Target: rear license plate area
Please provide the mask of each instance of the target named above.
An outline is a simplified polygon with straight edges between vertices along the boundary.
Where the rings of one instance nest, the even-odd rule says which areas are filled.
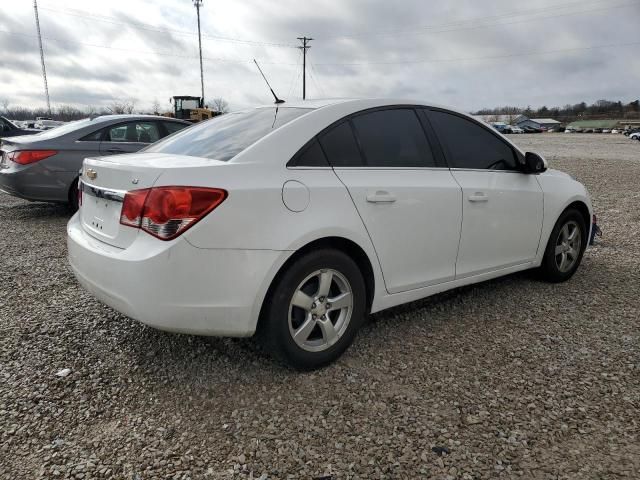
[[[88,186],[83,183],[81,186],[81,204],[80,211],[81,219],[85,229],[96,234],[100,237],[115,238],[118,234],[120,226],[120,216],[123,203],[112,195],[114,192],[107,191]]]

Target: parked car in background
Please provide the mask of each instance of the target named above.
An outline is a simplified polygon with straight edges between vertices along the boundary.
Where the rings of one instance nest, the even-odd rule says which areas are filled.
[[[51,129],[65,124],[66,122],[50,120],[51,119],[41,119],[43,120],[38,120],[35,124],[35,128],[41,130],[49,130]]]
[[[623,132],[625,136],[629,136],[634,133],[640,132],[640,128],[630,128],[632,129],[627,129]]]
[[[511,134],[512,132],[511,126],[506,124],[502,122],[492,122],[491,125],[498,131],[503,134]]]
[[[640,140],[640,132],[636,132],[629,135],[629,139]]]
[[[5,138],[18,136],[25,135],[33,135],[41,132],[39,130],[24,128],[18,126],[4,117],[0,116],[0,139]]]
[[[544,132],[544,129],[531,126],[524,125],[526,126],[521,127],[524,131],[524,133],[540,133]]]
[[[102,301],[121,312],[158,329],[202,335],[249,336],[256,332],[268,351],[294,367],[312,369],[337,359],[353,340],[366,315],[450,289],[531,268],[538,268],[541,276],[554,283],[569,279],[578,267],[589,238],[593,212],[586,188],[566,174],[548,169],[542,156],[524,152],[484,122],[450,109],[399,100],[315,100],[230,113],[196,125],[159,142],[135,155],[85,159],[80,181],[81,207],[67,226],[70,265],[80,283]]]
[[[617,129],[612,129],[610,133],[614,134],[618,134],[621,133],[621,130]]]
[[[109,115],[69,123],[33,136],[4,139],[0,145],[0,189],[10,194],[29,200],[39,201],[66,202],[77,209],[77,186],[78,172],[85,157],[99,155],[109,155],[135,152],[168,135],[191,125],[185,121],[156,116],[134,115]]]
[[[523,134],[524,132],[524,130],[518,126],[514,125],[510,125],[511,133],[516,134]]]

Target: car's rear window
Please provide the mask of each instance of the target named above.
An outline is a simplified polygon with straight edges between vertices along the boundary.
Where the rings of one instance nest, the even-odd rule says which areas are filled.
[[[177,133],[146,148],[145,152],[165,153],[201,157],[224,161],[228,161],[247,148],[271,132],[300,116],[312,110],[301,108],[271,107],[273,108],[261,108],[222,115],[201,123]]]

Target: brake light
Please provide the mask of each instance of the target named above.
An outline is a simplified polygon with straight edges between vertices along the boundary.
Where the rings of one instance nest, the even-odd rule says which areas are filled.
[[[120,224],[141,229],[162,240],[170,240],[175,238],[192,226],[222,203],[228,195],[225,190],[214,188],[166,186],[131,191],[126,194],[121,213]]]
[[[140,227],[141,223],[144,204],[150,189],[143,189],[129,192],[125,195],[125,197],[121,213],[120,222],[121,224],[138,228]]]
[[[47,158],[54,155],[58,153],[57,151],[53,150],[24,150],[22,151],[15,151],[8,154],[8,158],[12,161],[21,165],[25,165],[37,162]]]

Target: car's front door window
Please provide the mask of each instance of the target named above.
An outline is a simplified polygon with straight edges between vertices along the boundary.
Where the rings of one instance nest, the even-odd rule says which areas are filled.
[[[517,161],[514,151],[510,145],[491,131],[470,120],[454,114],[440,111],[430,111],[429,117],[435,131],[444,147],[450,167],[461,169],[470,169],[517,170]]]

